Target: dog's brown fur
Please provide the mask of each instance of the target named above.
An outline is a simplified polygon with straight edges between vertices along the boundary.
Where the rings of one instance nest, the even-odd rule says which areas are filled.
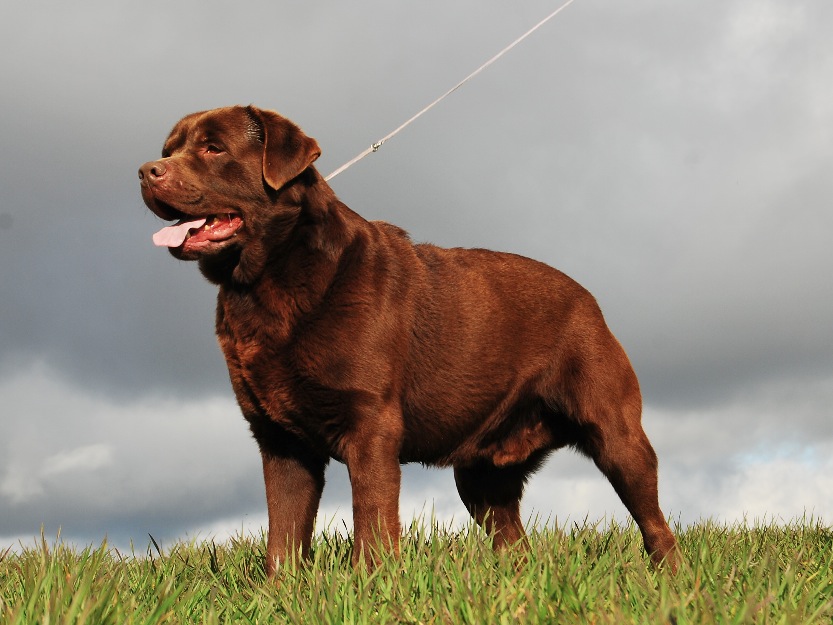
[[[400,463],[413,461],[453,468],[459,494],[473,517],[493,535],[496,548],[525,538],[519,507],[525,482],[552,450],[569,445],[590,456],[608,478],[641,529],[647,551],[656,563],[673,558],[676,543],[657,502],[657,458],[641,426],[641,398],[637,379],[621,346],[607,328],[594,297],[561,272],[526,257],[483,250],[445,249],[425,244],[414,245],[403,230],[383,222],[368,222],[341,203],[311,163],[321,154],[316,142],[279,114],[251,107],[230,107],[188,115],[175,126],[165,144],[162,158],[140,168],[142,196],[150,209],[165,219],[233,214],[210,240],[197,234],[171,253],[180,259],[197,260],[204,275],[219,286],[216,329],[237,398],[261,451],[269,516],[267,571],[271,574],[282,561],[308,551],[328,460],[332,457],[347,464],[352,488],[356,561],[382,547],[398,550]]]

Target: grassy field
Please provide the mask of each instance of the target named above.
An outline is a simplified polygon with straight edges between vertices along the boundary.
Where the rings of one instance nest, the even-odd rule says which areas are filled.
[[[810,519],[784,525],[726,526],[704,523],[677,531],[685,561],[676,576],[652,569],[642,551],[641,538],[634,526],[597,527],[592,524],[545,528],[531,532],[528,562],[518,565],[517,554],[493,555],[483,534],[472,527],[463,532],[414,524],[403,539],[401,558],[389,558],[375,572],[354,571],[350,565],[351,540],[333,533],[317,537],[311,562],[302,567],[285,569],[274,582],[265,581],[262,562],[265,545],[264,537],[241,537],[224,544],[194,543],[158,547],[153,541],[145,554],[123,554],[104,545],[78,550],[59,542],[0,555],[0,624],[114,623],[480,623],[833,623],[833,529]]]

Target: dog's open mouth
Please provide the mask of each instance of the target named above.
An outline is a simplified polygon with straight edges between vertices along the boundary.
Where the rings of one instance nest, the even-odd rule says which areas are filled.
[[[243,221],[239,215],[234,213],[198,218],[187,217],[180,220],[177,224],[163,228],[153,235],[154,244],[161,247],[178,248],[183,245],[187,248],[199,248],[209,244],[225,241],[234,237],[243,225]]]

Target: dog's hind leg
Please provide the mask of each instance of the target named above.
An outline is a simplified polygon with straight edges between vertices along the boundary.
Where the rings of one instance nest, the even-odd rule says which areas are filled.
[[[526,539],[520,515],[520,502],[527,477],[534,469],[531,462],[499,468],[484,460],[474,465],[454,467],[454,476],[459,495],[474,520],[492,536],[494,548],[499,549]]]
[[[580,393],[576,396],[578,410],[576,419],[579,424],[579,436],[575,444],[579,450],[591,457],[597,466],[608,479],[640,529],[646,550],[655,564],[667,561],[672,570],[676,569],[676,541],[659,506],[658,497],[658,463],[656,454],[641,425],[642,404],[637,381],[628,363],[619,368],[610,367],[596,379],[583,398]]]
[[[646,550],[656,565],[667,559],[672,569],[676,568],[675,539],[659,506],[658,495],[657,457],[647,437],[641,427],[622,430],[614,427],[601,430],[593,434],[585,444],[584,448],[611,483],[622,501],[640,528]]]

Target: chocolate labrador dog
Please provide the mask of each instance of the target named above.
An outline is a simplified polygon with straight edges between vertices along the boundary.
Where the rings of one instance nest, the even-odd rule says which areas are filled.
[[[321,153],[318,144],[287,119],[270,110],[237,106],[190,114],[177,123],[165,142],[161,159],[144,164],[139,171],[143,200],[158,217],[177,222],[153,236],[178,259],[197,261],[204,276],[219,287],[216,329],[236,397],[261,451],[269,519],[266,571],[271,575],[283,561],[308,552],[329,458],[346,463],[352,488],[355,541],[354,562],[377,559],[381,550],[398,550],[400,463],[412,462],[453,467],[458,493],[473,518],[492,534],[496,548],[525,539],[519,505],[526,481],[552,450],[569,445],[594,459],[638,524],[653,562],[674,561],[675,539],[658,505],[656,455],[642,428],[640,386],[624,351],[607,327],[596,301],[584,288],[554,268],[521,256],[478,249],[444,249],[428,244],[413,244],[404,230],[383,222],[368,222],[340,201],[312,164]]]

